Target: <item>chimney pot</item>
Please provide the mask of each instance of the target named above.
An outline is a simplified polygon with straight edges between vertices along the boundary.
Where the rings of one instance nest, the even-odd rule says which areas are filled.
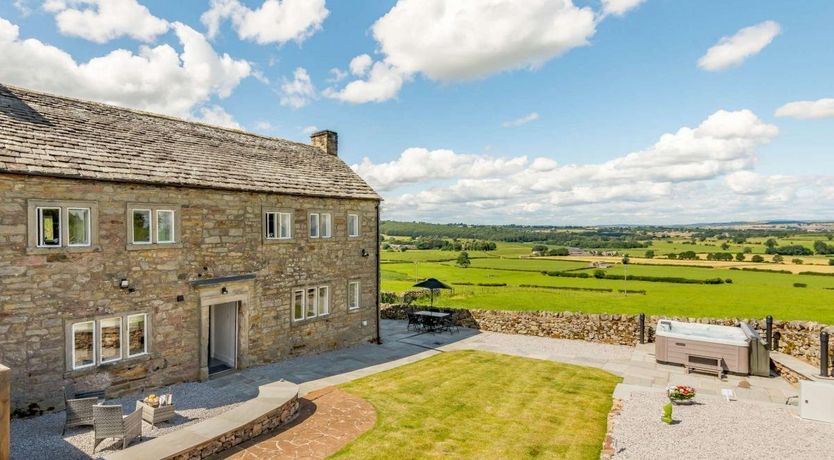
[[[311,145],[320,149],[326,153],[334,156],[338,156],[338,136],[336,132],[328,130],[324,130],[311,134]]]

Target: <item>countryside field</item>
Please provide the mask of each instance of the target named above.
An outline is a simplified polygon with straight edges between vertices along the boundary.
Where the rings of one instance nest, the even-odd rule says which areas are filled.
[[[454,286],[453,293],[443,293],[434,303],[443,306],[488,309],[523,310],[575,311],[597,313],[640,313],[696,317],[729,317],[762,318],[769,314],[781,320],[812,320],[830,324],[834,323],[834,276],[823,274],[806,275],[740,270],[744,268],[786,270],[791,264],[763,264],[631,258],[631,263],[625,266],[620,262],[605,270],[605,274],[619,279],[597,279],[588,261],[595,257],[572,256],[553,258],[529,258],[532,243],[499,243],[496,251],[470,252],[471,267],[461,268],[454,264],[459,252],[435,250],[382,251],[382,290],[400,293],[409,290],[416,280],[434,277]],[[730,279],[732,283],[714,284],[688,284],[632,280],[632,276],[677,277],[689,280]],[[543,271],[553,272],[588,273],[588,278],[546,276]],[[829,266],[808,267],[807,262],[796,270],[815,270],[832,272]],[[645,248],[624,251],[633,254],[643,254]],[[710,264],[704,267],[687,266],[697,263]],[[828,259],[815,255],[823,265]],[[683,265],[643,265],[647,263]],[[680,245],[688,250],[692,250],[690,245]]]

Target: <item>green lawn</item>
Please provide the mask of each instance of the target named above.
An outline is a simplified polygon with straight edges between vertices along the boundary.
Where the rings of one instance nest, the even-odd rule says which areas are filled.
[[[607,423],[607,414],[611,407],[613,390],[621,378],[597,369],[477,351],[445,352],[430,358],[342,385],[344,389],[369,401],[377,410],[377,426],[332,456],[341,459],[494,458],[547,458],[598,459]]]

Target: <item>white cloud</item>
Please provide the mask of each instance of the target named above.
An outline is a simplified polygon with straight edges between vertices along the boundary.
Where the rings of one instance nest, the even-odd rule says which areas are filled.
[[[281,86],[282,94],[280,101],[282,106],[289,106],[295,108],[300,108],[306,106],[316,95],[316,90],[306,69],[299,67],[295,69],[292,80],[284,80]]]
[[[348,73],[338,68],[333,67],[329,71],[331,77],[326,80],[329,83],[336,83],[343,80],[348,77]]]
[[[781,28],[779,24],[773,21],[766,21],[759,24],[741,29],[731,37],[722,37],[717,44],[707,50],[706,54],[698,60],[698,66],[704,70],[717,71],[740,65],[747,58],[757,54],[774,40],[773,39],[780,33]]]
[[[311,125],[312,126],[307,126],[302,128],[301,132],[309,136],[318,131],[319,131],[318,127]]]
[[[502,123],[502,127],[507,128],[517,127],[522,126],[536,120],[540,118],[539,114],[536,112],[531,112],[531,113],[513,120],[505,121],[507,122]]]
[[[124,49],[117,49],[105,55],[79,63],[69,53],[35,39],[19,39],[19,27],[0,17],[0,54],[5,63],[0,68],[0,81],[29,88],[187,118],[193,116],[193,109],[204,104],[213,97],[223,98],[228,97],[241,80],[252,74],[251,66],[246,61],[234,59],[227,54],[218,55],[202,35],[184,24],[173,22],[172,27],[182,47],[180,54],[172,46],[165,44],[154,47],[142,46],[136,54]]]
[[[135,0],[47,0],[44,4],[44,10],[55,14],[55,19],[59,30],[62,34],[80,37],[98,43],[104,43],[116,38],[125,36],[146,42],[151,42],[158,36],[169,30],[169,23],[155,16],[144,6],[140,4]]]
[[[703,198],[703,183],[730,195],[751,193],[750,183],[769,183],[773,189],[784,181],[750,179],[744,174],[756,165],[756,147],[768,142],[779,133],[777,127],[765,123],[749,110],[729,111],[719,110],[694,127],[685,127],[663,135],[650,147],[597,164],[560,164],[551,158],[505,157],[460,154],[450,150],[407,149],[395,160],[377,164],[366,158],[351,167],[376,188],[384,193],[386,218],[423,218],[477,221],[481,219],[491,222],[516,220],[525,216],[541,220],[542,216],[562,217],[566,215],[593,218],[591,210],[608,219],[613,218],[613,210],[623,210],[622,219],[649,218],[645,211],[634,213],[634,202],[645,206],[678,206],[677,200],[697,200]],[[725,183],[713,184],[722,177],[727,178]],[[768,199],[774,200],[775,194],[769,193]],[[488,208],[492,214],[479,212]],[[679,215],[689,211],[676,210]]]
[[[641,5],[646,0],[602,0],[602,6],[603,14],[621,16]]]
[[[569,0],[528,0],[521,9],[513,0],[458,0],[451,2],[440,0],[399,0],[393,8],[373,25],[372,30],[384,58],[374,63],[365,79],[352,81],[341,90],[328,89],[326,95],[345,101],[357,103],[384,101],[396,97],[403,83],[419,73],[433,80],[452,81],[484,77],[498,72],[521,68],[537,68],[549,60],[574,48],[584,46],[595,32],[594,11],[588,7],[577,7]],[[366,67],[370,60],[360,56]]]
[[[201,21],[207,26],[209,38],[216,35],[223,20],[229,19],[241,39],[253,41],[259,44],[280,44],[290,41],[302,42],[320,29],[322,24],[329,14],[324,0],[265,0],[259,8],[252,10],[237,0],[212,0],[210,9],[201,16]]]
[[[29,0],[14,0],[12,4],[13,4],[14,8],[19,12],[22,17],[28,17],[32,12],[32,11],[29,5]]]
[[[796,101],[788,103],[778,108],[775,112],[775,116],[780,117],[789,117],[801,119],[813,119],[834,117],[834,98],[824,98],[813,101]]]
[[[231,128],[240,130],[242,128],[234,119],[231,115],[218,105],[211,105],[209,106],[200,108],[198,111],[199,116],[193,117],[197,121],[227,128]]]
[[[255,129],[262,132],[266,132],[275,130],[277,127],[270,122],[265,120],[260,120],[262,121],[258,121],[255,125]]]
[[[353,58],[350,63],[349,68],[351,73],[356,76],[364,76],[367,72],[373,62],[372,58],[367,54],[363,54]]]

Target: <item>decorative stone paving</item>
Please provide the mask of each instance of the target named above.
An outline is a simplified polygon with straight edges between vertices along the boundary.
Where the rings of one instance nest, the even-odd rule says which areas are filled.
[[[278,459],[322,459],[337,451],[364,432],[372,428],[376,421],[376,411],[370,403],[356,396],[334,387],[328,387],[308,394],[302,399],[298,418],[285,429],[276,434],[265,435],[224,452],[220,458],[226,458],[231,460]]]

